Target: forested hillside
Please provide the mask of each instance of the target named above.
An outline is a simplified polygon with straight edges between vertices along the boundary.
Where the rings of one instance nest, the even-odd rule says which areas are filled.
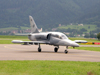
[[[9,27],[14,27],[25,26],[29,27],[29,21],[28,17],[29,15],[33,16],[39,28],[42,27],[45,29],[48,28],[57,27],[59,23],[60,24],[64,24],[66,25],[72,23],[78,23],[91,24],[95,24],[99,26],[100,24],[100,0],[0,0],[0,28]]]

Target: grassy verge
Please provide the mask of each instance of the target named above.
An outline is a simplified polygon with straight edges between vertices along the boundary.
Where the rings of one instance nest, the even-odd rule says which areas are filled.
[[[83,62],[67,61],[0,61],[0,75],[87,75],[87,72],[90,72],[94,74],[92,75],[100,75],[100,63],[98,62]]]
[[[100,47],[77,47],[74,49],[83,50],[94,51],[100,51]],[[68,47],[71,49],[72,49],[72,47]]]
[[[0,31],[5,31],[3,30],[9,31],[14,30],[18,30],[20,28],[12,27],[9,27],[5,28],[0,28]],[[30,27],[25,27],[21,26],[22,31],[23,30],[28,29],[30,29]]]
[[[98,39],[94,39],[86,38],[69,38],[69,39],[74,41],[75,40],[85,40],[89,42],[100,42]]]
[[[87,32],[89,32],[95,30],[96,30],[97,26],[95,25],[86,25],[82,26],[74,25],[69,25],[65,26],[62,26],[58,27],[58,31],[60,29],[70,29],[68,28],[73,29],[79,30],[83,28],[87,30]],[[90,27],[90,28],[89,29],[89,27]]]
[[[27,39],[27,36],[16,36],[4,35],[0,35],[0,39],[1,38],[5,39],[3,38],[8,39],[15,39],[13,38],[18,39]]]
[[[27,36],[13,36],[1,35],[0,38],[0,44],[14,44],[10,41],[14,40],[18,40],[29,41]]]
[[[11,41],[13,40],[0,40],[0,44],[13,44]]]

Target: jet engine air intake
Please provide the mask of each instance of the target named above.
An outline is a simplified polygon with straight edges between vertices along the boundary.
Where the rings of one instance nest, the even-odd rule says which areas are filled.
[[[31,41],[31,35],[32,37],[31,33],[29,36],[28,34],[28,37]]]
[[[47,40],[50,40],[51,34],[48,34],[47,36]]]
[[[61,39],[62,39],[61,36],[60,36],[56,34],[49,34],[48,33],[47,38],[49,41],[51,36],[54,37]]]

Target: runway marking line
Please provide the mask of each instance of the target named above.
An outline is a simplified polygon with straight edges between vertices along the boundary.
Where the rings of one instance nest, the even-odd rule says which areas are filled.
[[[18,49],[5,46],[3,47],[6,48],[10,49],[21,50],[27,50],[25,49]]]

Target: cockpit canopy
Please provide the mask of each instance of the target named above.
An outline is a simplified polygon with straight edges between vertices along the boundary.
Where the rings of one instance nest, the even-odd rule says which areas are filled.
[[[66,35],[62,34],[61,37],[63,39],[68,39],[68,37]]]
[[[51,34],[52,36],[60,39],[68,39],[68,38],[65,34],[61,33],[59,34]]]

